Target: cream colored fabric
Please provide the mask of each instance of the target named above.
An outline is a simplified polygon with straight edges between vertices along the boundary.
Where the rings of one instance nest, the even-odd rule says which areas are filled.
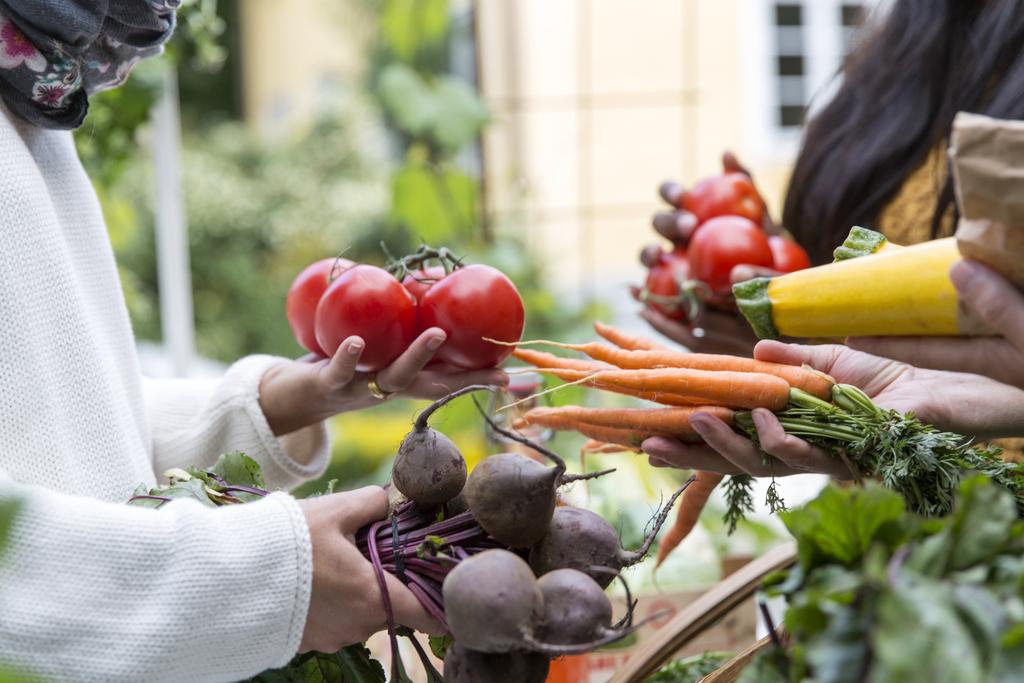
[[[95,194],[79,163],[70,134],[33,128],[0,109],[0,498],[17,497],[24,501],[0,568],[0,660],[48,680],[101,681],[230,681],[285,663],[297,650],[308,606],[311,581],[311,547],[304,518],[295,500],[283,493],[234,509],[211,509],[192,502],[174,502],[157,511],[123,505],[139,483],[153,484],[166,467],[212,463],[222,450],[244,450],[263,464],[271,488],[288,488],[320,473],[327,463],[328,440],[322,424],[281,439],[274,438],[259,407],[259,381],[266,369],[282,359],[252,356],[234,365],[220,382],[142,381],[116,268]]]

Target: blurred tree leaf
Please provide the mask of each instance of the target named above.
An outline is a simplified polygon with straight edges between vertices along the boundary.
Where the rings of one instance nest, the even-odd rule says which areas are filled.
[[[381,15],[380,24],[382,41],[394,56],[403,61],[412,62],[424,52],[435,51],[444,46],[449,30],[449,11],[448,0],[386,0]]]
[[[382,108],[400,130],[411,137],[425,136],[434,128],[438,117],[438,98],[421,76],[412,68],[404,63],[394,62],[384,67],[381,71],[378,84],[378,94]]]
[[[409,231],[427,243],[450,243],[455,235],[467,236],[468,229],[476,225],[478,190],[478,180],[453,168],[444,168],[411,161],[393,174],[391,219],[405,225]]]
[[[435,93],[438,103],[435,109],[437,118],[432,129],[432,138],[437,147],[450,154],[458,151],[474,142],[490,118],[488,110],[476,93],[466,82],[449,76],[441,76],[435,83]]]
[[[472,87],[457,78],[443,75],[428,81],[408,65],[396,62],[382,68],[378,86],[378,94],[383,109],[395,126],[408,137],[422,142],[442,158],[452,155],[474,142],[489,119],[489,112]]]

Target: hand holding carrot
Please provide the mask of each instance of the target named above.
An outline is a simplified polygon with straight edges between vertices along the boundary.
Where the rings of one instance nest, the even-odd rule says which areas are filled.
[[[806,346],[763,341],[754,350],[756,360],[795,365],[808,365],[833,377],[838,381],[858,386],[880,406],[904,413],[912,412],[922,420],[940,428],[980,437],[1006,436],[1024,433],[1024,391],[975,375],[918,369],[906,364],[874,356],[838,345]],[[762,449],[773,458],[766,463],[754,444],[711,415],[693,414],[689,423],[706,444],[694,445],[661,437],[653,437],[644,441],[642,447],[654,465],[709,470],[727,474],[746,473],[756,476],[784,476],[797,473],[818,472],[839,478],[849,478],[849,471],[840,460],[796,437],[785,433],[777,418],[768,410],[758,408],[752,412]]]

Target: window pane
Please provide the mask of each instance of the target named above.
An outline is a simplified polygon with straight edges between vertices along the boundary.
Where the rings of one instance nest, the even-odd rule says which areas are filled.
[[[778,80],[778,102],[783,105],[802,105],[806,103],[805,95],[804,78],[801,76],[781,76]]]
[[[801,27],[780,27],[776,29],[777,50],[777,54],[782,55],[802,55],[804,51],[803,44],[803,32]]]
[[[804,59],[802,56],[778,56],[778,74],[784,76],[800,76],[805,74]]]
[[[803,24],[802,11],[802,7],[800,4],[786,3],[776,3],[775,10],[776,24],[780,26],[799,26]]]
[[[841,8],[841,21],[843,26],[850,27],[859,26],[863,18],[863,6],[860,4],[848,4],[844,3]]]
[[[799,106],[786,105],[779,107],[779,125],[784,128],[800,127],[802,125],[804,113],[804,106]]]

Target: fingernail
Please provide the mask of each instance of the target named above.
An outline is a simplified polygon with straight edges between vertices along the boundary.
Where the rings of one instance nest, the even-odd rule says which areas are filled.
[[[980,273],[979,265],[970,260],[965,259],[956,262],[950,267],[949,276],[956,289],[961,291],[967,288],[970,284]]]
[[[690,424],[699,435],[703,437],[710,433],[712,427],[707,417],[702,414],[698,413],[690,416]]]
[[[356,340],[351,342],[348,346],[348,353],[351,355],[357,355],[361,353],[364,348],[364,342],[361,340]]]
[[[757,273],[750,267],[743,265],[737,265],[732,270],[730,274],[730,279],[733,284],[747,281],[756,277]]]
[[[443,344],[445,340],[445,336],[434,336],[429,339],[426,343],[428,349],[432,350],[436,350]]]
[[[767,427],[767,420],[761,410],[757,409],[752,412],[752,418],[754,423],[756,427],[759,431]]]

